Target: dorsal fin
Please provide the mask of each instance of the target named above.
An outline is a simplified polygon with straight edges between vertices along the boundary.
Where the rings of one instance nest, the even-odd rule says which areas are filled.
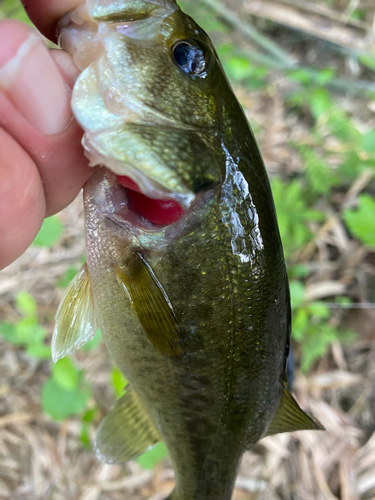
[[[171,357],[179,357],[183,352],[183,342],[180,328],[167,295],[151,268],[141,254],[136,254],[131,263],[125,269],[115,265],[115,270],[118,281],[123,287],[127,293],[130,299],[134,310],[150,341],[161,353]]]
[[[99,427],[95,441],[94,446],[98,459],[105,463],[123,463],[140,455],[155,445],[160,441],[160,437],[143,407],[136,393],[128,386],[127,386],[125,395],[120,398],[108,415],[104,418]]]
[[[79,349],[88,341],[94,337],[97,330],[91,283],[86,263],[85,263],[78,272],[66,290],[62,298],[56,314],[55,325],[52,342],[52,357],[54,362],[75,350]]]
[[[279,433],[289,432],[299,430],[326,430],[319,422],[315,421],[302,410],[290,392],[286,380],[284,384],[281,398],[279,406],[273,419],[269,425],[266,432],[263,437]]]

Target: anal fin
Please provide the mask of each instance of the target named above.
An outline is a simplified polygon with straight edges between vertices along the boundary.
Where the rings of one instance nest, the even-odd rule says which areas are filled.
[[[54,362],[75,350],[79,349],[88,341],[94,337],[97,330],[92,291],[91,282],[86,263],[85,263],[78,272],[66,290],[57,311],[55,321],[55,327],[52,340],[52,357]]]
[[[281,398],[279,406],[273,419],[269,425],[263,437],[273,435],[279,433],[290,432],[298,430],[325,430],[323,426],[317,421],[315,421],[302,410],[289,390],[288,385],[284,380],[284,384]]]
[[[160,437],[143,407],[136,393],[128,386],[125,395],[120,398],[110,412],[103,420],[100,425],[95,440],[94,447],[97,456],[100,461],[104,463],[123,463],[140,455],[155,445],[160,441]]]

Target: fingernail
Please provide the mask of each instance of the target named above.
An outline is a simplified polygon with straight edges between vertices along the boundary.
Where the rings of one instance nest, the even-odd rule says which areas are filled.
[[[36,32],[18,24],[16,27],[18,31],[16,38],[13,28],[13,33],[9,33],[18,44],[18,48],[7,44],[9,59],[4,62],[4,54],[0,61],[0,86],[12,101],[21,113],[33,126],[46,135],[58,134],[69,124],[72,115],[70,104],[70,93],[58,69],[42,39]],[[3,37],[7,36],[7,25],[0,30],[0,46]]]

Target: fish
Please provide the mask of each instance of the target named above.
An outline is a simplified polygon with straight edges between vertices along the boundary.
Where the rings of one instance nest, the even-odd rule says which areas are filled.
[[[319,422],[302,411],[290,392],[286,377],[286,364],[290,347],[291,319],[290,296],[285,262],[269,180],[258,146],[243,111],[234,94],[209,36],[172,0],[89,0],[59,21],[59,41],[81,71],[73,90],[72,109],[84,131],[83,146],[94,172],[84,189],[87,260],[67,289],[58,308],[51,349],[55,361],[81,347],[100,328],[109,353],[128,382],[123,395],[100,424],[94,446],[98,458],[105,463],[123,463],[142,454],[162,440],[166,446],[177,478],[169,500],[230,500],[242,454],[264,436],[287,431],[323,429]]]

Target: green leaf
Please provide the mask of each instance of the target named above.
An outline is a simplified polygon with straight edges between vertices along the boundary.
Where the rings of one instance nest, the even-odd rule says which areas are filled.
[[[343,215],[345,222],[347,225],[349,230],[353,236],[357,238],[364,244],[372,248],[375,248],[375,201],[369,194],[363,194],[358,197],[358,210],[350,209],[344,210]]]
[[[307,308],[300,308],[293,312],[292,333],[292,338],[302,344],[306,331],[308,327],[309,317]]]
[[[375,151],[375,130],[371,130],[364,134],[362,140],[362,144],[363,150],[370,153],[374,153]]]
[[[320,301],[316,301],[309,304],[308,308],[312,315],[316,316],[321,319],[325,319],[329,318],[330,314],[330,311],[328,307],[324,302]]]
[[[234,56],[224,63],[225,70],[229,78],[237,82],[239,82],[252,75],[254,69],[252,65],[249,60],[243,57],[238,56]]]
[[[336,74],[336,70],[331,68],[325,68],[316,73],[307,69],[300,69],[289,72],[288,77],[289,80],[296,81],[306,86],[307,87],[315,84],[316,85],[323,86],[333,79]],[[309,93],[311,94],[311,89]]]
[[[290,276],[294,277],[295,278],[306,278],[306,277],[309,273],[309,271],[306,265],[302,264],[295,264],[290,270]]]
[[[68,268],[63,277],[58,281],[57,286],[61,288],[66,288],[74,278],[78,271],[78,269],[74,267],[69,267],[71,268]]]
[[[18,345],[34,346],[43,345],[44,339],[46,335],[46,330],[33,319],[27,318],[19,320],[16,324],[6,323],[7,322],[0,324],[0,333],[11,343]]]
[[[301,372],[307,372],[315,361],[326,353],[329,346],[338,339],[337,330],[327,325],[321,325],[320,330],[316,330],[306,335],[303,341]]]
[[[89,430],[90,432],[90,428],[89,424],[85,423],[83,423],[81,427],[80,438],[81,441],[83,445],[86,450],[91,450],[92,448],[90,436]]]
[[[94,406],[94,408],[87,410],[82,417],[82,424],[81,428],[80,439],[84,446],[86,450],[91,450],[92,448],[91,440],[90,435],[90,425],[94,421],[96,416],[98,412],[98,408]]]
[[[349,297],[343,296],[338,296],[336,297],[335,298],[335,302],[344,306],[347,306],[353,303],[352,301]]]
[[[63,231],[63,225],[61,221],[55,215],[44,220],[43,224],[39,232],[34,240],[32,244],[35,246],[51,247],[56,243],[60,237]]]
[[[51,349],[49,346],[42,344],[34,344],[36,345],[31,345],[27,346],[27,354],[32,357],[40,359],[50,359],[51,357]]]
[[[340,178],[341,176],[341,182],[350,182],[354,180],[363,169],[363,162],[360,158],[357,151],[348,151],[343,158],[343,161],[339,168]],[[358,150],[362,149],[362,144],[358,149]]]
[[[366,66],[374,71],[375,71],[375,57],[374,55],[366,54],[361,54],[359,57],[360,62]]]
[[[98,412],[98,411],[97,407],[94,407],[94,408],[87,410],[85,414],[82,417],[82,421],[86,423],[92,423],[94,420]]]
[[[6,322],[4,322],[0,324],[0,332],[1,334],[8,342],[16,344],[18,343],[17,338],[16,326],[14,324]]]
[[[367,15],[367,13],[366,9],[358,8],[353,11],[351,15],[351,18],[359,20],[365,20]]]
[[[310,330],[305,336],[302,342],[302,356],[301,371],[306,372],[310,369],[312,365],[316,360],[325,355],[328,349],[333,342],[350,343],[356,339],[356,333],[349,331],[340,331],[324,322],[321,322]]]
[[[305,84],[310,84],[313,80],[312,74],[309,72],[303,69],[297,69],[299,70],[295,70],[288,73],[288,79],[299,82]]]
[[[307,202],[307,197],[302,188],[300,180],[294,180],[287,184],[278,179],[272,180],[272,190],[276,208],[280,231],[285,253],[287,258],[305,244],[312,238],[312,233],[306,225],[306,221],[321,221],[325,215],[318,211],[309,209]]]
[[[145,469],[149,469],[149,470],[153,469],[156,465],[168,455],[168,453],[164,443],[158,443],[156,446],[139,457],[137,458],[137,462]]]
[[[224,59],[225,58],[233,53],[233,45],[228,43],[221,43],[216,46],[216,49],[220,59]]]
[[[328,117],[327,124],[331,130],[331,134],[334,135],[342,141],[345,145],[346,149],[351,145],[354,151],[359,147],[362,140],[362,135],[357,128],[345,110],[333,105],[332,102],[332,108],[330,112]]]
[[[313,193],[327,195],[332,187],[338,184],[337,174],[332,170],[325,158],[320,157],[315,150],[305,146],[298,147],[304,162],[306,169],[306,176],[309,183],[309,187]]]
[[[44,340],[46,336],[46,331],[35,319],[31,318],[25,318],[18,321],[15,326],[16,326],[17,337],[18,343],[28,345],[32,345],[43,344]]]
[[[89,386],[81,384],[81,386],[68,391],[60,386],[53,377],[52,379],[47,380],[42,389],[42,405],[44,412],[51,416],[55,421],[60,421],[70,416],[77,414],[84,409],[91,395],[91,391]]]
[[[29,317],[35,318],[37,314],[37,304],[35,300],[31,295],[26,292],[19,292],[16,297],[15,301],[18,308],[23,315]]]
[[[329,114],[335,106],[327,91],[322,89],[315,90],[311,96],[311,110],[314,117],[316,119],[320,118],[323,115]]]
[[[62,388],[66,390],[72,390],[78,385],[79,379],[79,371],[69,357],[64,358],[60,359],[53,365],[53,378],[56,383]]]
[[[221,21],[210,8],[201,2],[179,0],[178,3],[182,10],[192,17],[194,19],[199,19],[201,27],[208,33],[212,34],[213,31],[221,33],[225,33],[229,31],[228,26]]]
[[[337,72],[335,69],[331,68],[326,68],[321,70],[320,70],[318,75],[316,79],[316,83],[323,86],[328,83],[335,77]]]
[[[125,388],[128,383],[124,376],[122,374],[120,370],[116,367],[115,366],[112,370],[111,379],[115,394],[117,398],[121,397],[124,393]]]
[[[290,286],[291,300],[292,309],[296,309],[298,307],[303,303],[305,295],[305,286],[299,281],[294,280],[290,282]]]

